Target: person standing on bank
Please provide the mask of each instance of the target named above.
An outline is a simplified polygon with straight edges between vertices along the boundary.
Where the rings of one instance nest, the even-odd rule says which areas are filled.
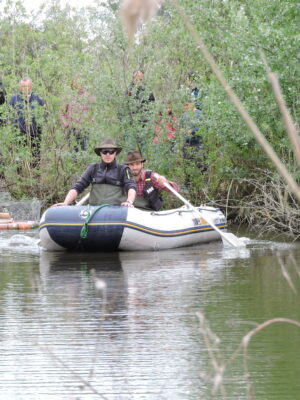
[[[15,112],[14,124],[19,130],[20,136],[26,136],[26,140],[32,149],[32,152],[35,158],[39,158],[39,153],[42,129],[42,125],[45,115],[44,107],[45,103],[41,98],[32,92],[33,83],[31,79],[27,77],[28,78],[22,78],[19,83],[19,87],[20,93],[11,97],[9,104],[14,108]]]
[[[91,184],[92,187],[89,198],[89,205],[107,204],[120,206],[133,207],[136,195],[136,185],[130,170],[127,165],[122,165],[118,164],[115,158],[121,152],[122,148],[116,145],[114,140],[109,138],[102,141],[100,145],[94,149],[95,153],[101,157],[101,162],[90,164],[79,180],[75,184],[66,196],[64,202],[55,204],[53,206],[66,206],[71,204],[77,197],[81,193]]]
[[[6,92],[5,87],[2,81],[2,77],[0,72],[0,127],[5,124],[5,119],[3,115],[2,108],[1,106],[5,106],[4,105],[6,102]]]
[[[165,181],[177,191],[179,191],[179,187],[176,183],[169,181],[163,176],[159,175],[153,171],[149,170],[144,170],[144,164],[146,160],[145,158],[141,156],[140,152],[136,150],[130,151],[127,155],[127,159],[125,163],[128,165],[134,177],[136,183],[137,189],[137,195],[135,201],[135,206],[138,208],[148,210],[153,210],[157,211],[161,209],[162,205],[162,199],[160,195],[160,191],[163,190],[169,191],[164,185]]]
[[[75,141],[74,147],[73,148],[75,152],[86,151],[89,138],[89,126],[92,119],[92,107],[96,102],[96,98],[90,95],[88,91],[83,87],[74,79],[71,82],[72,95],[62,111],[60,118],[63,130],[66,136],[68,143]]]
[[[153,93],[148,91],[148,88],[145,86],[144,81],[145,76],[143,70],[137,70],[133,72],[132,78],[132,82],[129,88],[126,90],[128,115],[126,119],[129,117],[129,121],[130,125],[136,125],[137,129],[135,134],[136,144],[137,148],[141,149],[145,145],[146,141],[145,139],[148,134],[147,126],[149,121],[151,118],[152,110],[151,103],[155,102],[155,98]],[[129,139],[131,135],[129,132]]]

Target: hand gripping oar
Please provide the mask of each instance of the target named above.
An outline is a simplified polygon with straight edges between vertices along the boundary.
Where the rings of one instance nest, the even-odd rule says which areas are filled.
[[[245,243],[233,234],[231,233],[226,233],[220,230],[213,222],[209,220],[205,214],[205,216],[197,209],[187,200],[176,191],[169,183],[165,182],[164,185],[167,188],[176,196],[182,201],[184,202],[184,204],[191,208],[196,215],[202,218],[215,230],[219,233],[222,238],[222,240],[224,240],[230,244],[235,247],[246,247]]]

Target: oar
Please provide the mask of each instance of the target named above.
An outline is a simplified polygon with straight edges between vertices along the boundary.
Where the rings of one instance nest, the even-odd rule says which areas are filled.
[[[79,206],[85,203],[88,199],[90,195],[90,192],[86,194],[80,201],[76,203],[76,206]]]
[[[213,222],[209,220],[205,214],[205,216],[197,209],[187,200],[182,196],[167,182],[165,182],[164,185],[167,188],[190,208],[192,209],[195,214],[202,218],[215,230],[219,233],[222,238],[230,244],[235,247],[246,247],[245,243],[233,234],[231,233],[226,233],[220,230]]]

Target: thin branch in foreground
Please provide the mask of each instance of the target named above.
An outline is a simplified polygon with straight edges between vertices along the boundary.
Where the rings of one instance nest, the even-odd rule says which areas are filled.
[[[254,135],[258,143],[273,163],[277,170],[287,183],[290,189],[300,201],[300,188],[285,166],[281,161],[276,153],[265,137],[261,132],[256,124],[250,116],[241,102],[226,80],[223,74],[217,65],[213,57],[198,34],[197,33],[190,20],[184,11],[179,5],[177,0],[171,0],[182,18],[187,28],[198,45],[198,48],[210,66],[213,72],[225,90],[228,96],[240,115]]]
[[[254,335],[263,329],[274,323],[282,322],[294,325],[300,328],[300,322],[293,320],[285,318],[273,318],[259,325],[248,333],[248,334],[244,336],[241,343],[244,350],[244,374],[247,380],[247,387],[249,399],[254,399],[254,395],[251,381],[247,362],[249,358],[248,355],[248,346],[250,341]]]
[[[217,359],[221,359],[219,350],[212,347],[210,336],[214,335],[210,330],[207,324],[203,312],[197,312],[196,314],[199,320],[201,332],[203,335],[206,347],[214,368],[215,375],[212,377],[202,374],[201,377],[207,380],[211,380],[213,385],[213,394],[216,394],[218,389],[223,399],[227,398],[226,397],[224,382],[227,381],[245,380],[247,392],[247,396],[249,400],[254,400],[255,396],[248,367],[248,362],[249,358],[248,353],[248,348],[250,341],[255,334],[274,323],[281,322],[291,324],[300,328],[300,322],[285,318],[274,318],[266,321],[261,324],[248,321],[240,321],[239,323],[253,324],[256,326],[245,335],[229,359],[224,363],[220,363]],[[224,376],[227,368],[237,357],[241,352],[243,348],[243,366],[244,372],[242,376],[233,378],[225,378]],[[217,351],[218,357],[214,356]]]
[[[297,273],[298,277],[300,277],[300,269],[295,258],[292,254],[289,254],[289,258],[291,261]]]
[[[85,386],[83,387],[88,387],[91,391],[93,393],[97,395],[102,399],[104,400],[108,400],[108,398],[99,392],[94,388],[92,384],[91,384],[85,379],[71,368],[59,357],[50,350],[47,346],[43,345],[39,345],[40,348],[52,358],[67,371],[77,379]]]
[[[290,276],[287,270],[283,260],[281,256],[278,253],[277,255],[277,259],[279,264],[280,264],[283,277],[285,278],[288,284],[294,293],[297,294],[297,290],[294,285]]]
[[[213,385],[212,394],[216,395],[219,391],[223,399],[226,399],[226,394],[224,384],[224,364],[221,360],[221,356],[218,350],[214,349],[213,343],[219,342],[219,340],[213,332],[212,332],[207,324],[203,313],[199,311],[196,313],[199,320],[200,326],[200,330],[203,336],[207,350],[211,360],[214,371],[214,376],[212,377],[212,381]]]
[[[283,121],[285,125],[290,141],[292,145],[292,149],[295,155],[298,164],[300,167],[300,140],[299,135],[288,110],[281,92],[281,90],[277,76],[271,70],[262,51],[260,51],[261,57],[264,63],[268,77],[270,83],[272,87],[276,101],[281,112]]]
[[[68,366],[66,362],[65,362],[50,349],[47,345],[39,343],[38,341],[29,339],[29,342],[33,345],[37,347],[45,354],[46,354],[56,362],[56,364],[62,366],[64,369],[66,371],[71,375],[76,378],[79,382],[90,389],[90,391],[96,395],[100,398],[104,400],[108,400],[108,398],[104,395],[97,391],[91,383],[90,383],[85,379],[78,373]],[[16,335],[12,335],[15,339],[19,339],[20,338]],[[20,339],[23,340],[24,342],[24,339]]]
[[[198,48],[210,66],[213,72],[225,90],[228,96],[240,115],[254,135],[257,141],[274,165],[277,170],[287,183],[290,189],[300,201],[300,188],[294,179],[280,159],[270,144],[262,133],[226,80],[223,74],[217,65],[213,57],[196,31],[190,20],[184,11],[180,6],[177,0],[171,0],[184,22],[187,28],[198,45]],[[120,13],[124,28],[131,43],[140,23],[149,21],[156,13],[163,1],[164,0],[146,0],[142,1],[136,0],[123,0],[121,4],[121,9]],[[296,157],[300,166],[300,151],[299,138],[287,110],[282,98],[279,86],[273,76],[271,76],[272,85],[274,86],[274,92],[284,119],[292,145],[296,150]]]
[[[147,22],[155,15],[161,4],[163,0],[122,0],[120,8],[120,16],[122,21],[123,27],[130,41],[133,41],[135,33],[137,32],[139,26]]]

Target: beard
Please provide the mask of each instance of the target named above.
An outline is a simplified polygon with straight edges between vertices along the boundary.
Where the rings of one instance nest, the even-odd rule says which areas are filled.
[[[134,177],[139,176],[142,170],[142,166],[140,169],[132,171],[131,169],[131,171]]]
[[[139,176],[139,175],[141,171],[140,169],[139,171],[135,171],[133,172],[132,170],[133,177],[134,176]]]

